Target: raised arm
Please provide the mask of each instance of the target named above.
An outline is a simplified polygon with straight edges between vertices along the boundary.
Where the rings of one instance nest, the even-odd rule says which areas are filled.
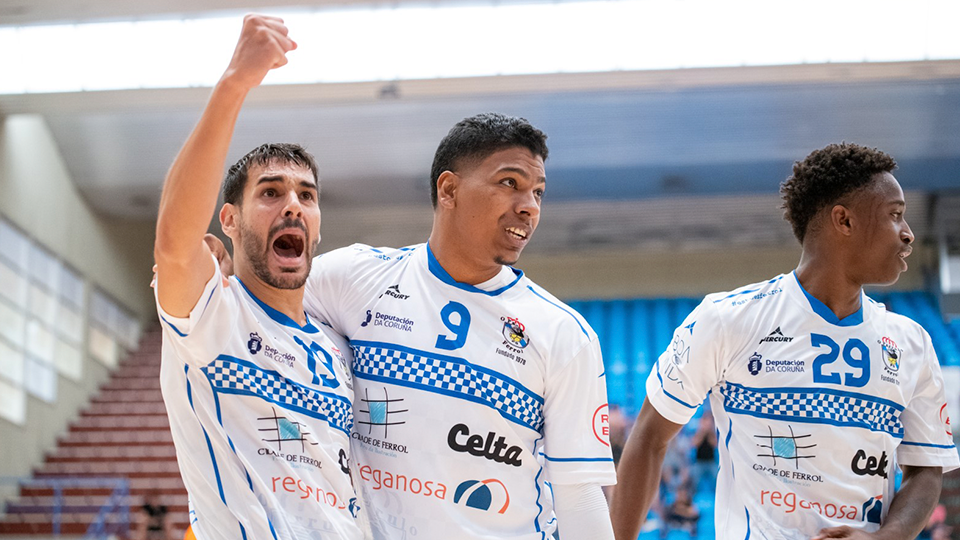
[[[155,248],[158,299],[162,309],[174,317],[186,317],[198,301],[204,286],[215,271],[210,249],[203,239],[217,202],[226,158],[237,117],[247,93],[260,84],[269,70],[287,64],[285,54],[296,47],[281,19],[257,15],[247,15],[244,19],[242,31],[230,64],[217,84],[199,121],[177,156],[166,178],[160,202]]]
[[[624,448],[618,468],[618,479],[611,505],[611,512],[615,538],[619,540],[636,540],[641,526],[655,497],[657,496],[662,465],[670,442],[683,427],[666,419],[645,399],[633,429]]]

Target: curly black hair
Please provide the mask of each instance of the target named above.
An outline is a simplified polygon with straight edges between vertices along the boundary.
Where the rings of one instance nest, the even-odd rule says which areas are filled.
[[[811,221],[822,208],[835,204],[843,197],[871,184],[877,174],[894,170],[898,164],[891,156],[877,149],[846,142],[838,144],[831,144],[810,154],[802,161],[794,163],[793,174],[782,183],[780,189],[784,219],[790,223],[796,237],[802,245]]]
[[[469,160],[483,159],[498,151],[513,147],[522,147],[546,161],[548,154],[546,135],[523,118],[509,116],[497,113],[482,113],[464,119],[457,123],[441,141],[435,154],[431,170],[431,202],[435,209],[437,205],[437,180],[443,172],[449,170],[455,172]]]

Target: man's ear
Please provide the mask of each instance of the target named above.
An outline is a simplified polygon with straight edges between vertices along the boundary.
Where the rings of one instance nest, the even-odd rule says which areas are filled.
[[[838,233],[844,236],[851,236],[853,233],[853,216],[850,209],[843,205],[837,204],[831,210],[829,217],[831,227]]]
[[[437,180],[437,207],[452,208],[456,206],[456,197],[461,178],[454,172],[448,170],[441,173]]]
[[[239,209],[234,205],[230,203],[224,203],[220,210],[219,217],[222,231],[233,240],[239,227],[238,218],[238,213]]]

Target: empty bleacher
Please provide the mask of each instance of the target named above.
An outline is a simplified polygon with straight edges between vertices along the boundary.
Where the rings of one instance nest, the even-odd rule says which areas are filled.
[[[156,331],[144,335],[139,350],[125,360],[71,425],[68,432],[58,440],[57,446],[34,472],[33,479],[20,484],[15,499],[7,502],[0,525],[0,535],[52,535],[56,502],[53,485],[43,482],[61,479],[85,479],[124,478],[129,481],[129,493],[123,502],[130,510],[131,519],[137,514],[146,493],[156,493],[159,504],[166,505],[174,518],[175,529],[181,534],[188,522],[187,495],[180,476],[166,414],[160,393],[160,332]],[[84,534],[110,496],[112,489],[108,487],[70,486],[63,488],[60,512],[60,533],[70,535]],[[109,517],[116,524],[118,514]]]

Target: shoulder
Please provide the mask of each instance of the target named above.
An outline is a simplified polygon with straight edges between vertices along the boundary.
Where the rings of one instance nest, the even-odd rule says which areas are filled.
[[[375,247],[364,244],[357,243],[352,245],[340,248],[318,255],[315,261],[318,265],[326,267],[346,265],[354,266],[358,265],[365,266],[380,266],[396,263],[407,259],[425,244],[420,244],[398,248],[386,247]]]
[[[741,339],[748,339],[764,325],[772,315],[769,311],[779,309],[784,297],[784,281],[790,274],[782,274],[774,278],[742,286],[732,290],[712,293],[705,296],[700,304],[682,324],[688,327],[692,324],[696,324],[701,336],[704,329],[710,329],[709,334],[715,337],[725,336],[737,342]]]
[[[524,303],[530,311],[547,324],[559,339],[571,339],[581,347],[589,342],[597,340],[597,335],[583,316],[574,308],[562,301],[528,278],[524,277],[517,282],[518,292],[523,295]]]
[[[885,304],[874,300],[865,294],[864,297],[864,309],[869,309],[873,311],[873,316],[884,317],[884,325],[886,331],[898,334],[910,338],[921,340],[925,343],[931,343],[931,338],[926,329],[922,327],[919,323],[911,318],[899,313],[889,310]]]
[[[784,290],[784,282],[791,274],[781,274],[771,279],[742,286],[731,291],[727,291],[712,293],[705,296],[703,304],[709,304],[716,307],[718,315],[732,315],[747,310],[772,304],[774,299],[782,294]]]

